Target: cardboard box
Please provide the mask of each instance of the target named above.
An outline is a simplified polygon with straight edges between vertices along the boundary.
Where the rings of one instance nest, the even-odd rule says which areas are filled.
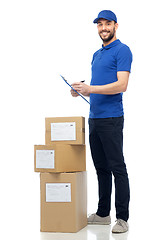
[[[74,173],[40,173],[41,201],[41,231],[44,232],[68,232],[66,233],[76,232],[83,228],[87,225],[87,176],[86,172],[78,172]]]
[[[55,145],[35,145],[34,148],[34,171],[37,172],[69,172],[86,171],[86,146],[84,145],[75,145],[61,144],[57,144]]]
[[[75,144],[85,144],[85,118],[83,117],[56,117],[54,118],[46,118],[45,121],[45,141],[46,145],[49,144],[58,143]]]

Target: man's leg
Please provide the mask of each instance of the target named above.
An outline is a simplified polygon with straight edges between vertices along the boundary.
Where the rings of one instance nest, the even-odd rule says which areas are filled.
[[[108,164],[112,170],[113,176],[114,174],[115,184],[115,199],[116,213],[116,217],[117,219],[121,219],[125,221],[127,221],[129,217],[129,207],[130,193],[128,176],[125,163],[124,161],[123,152],[123,117],[119,117],[121,118],[114,118],[104,119],[101,124],[101,128],[99,128],[98,133],[99,136],[103,145],[103,148],[105,152],[106,159],[108,159]]]
[[[102,143],[98,135],[96,130],[98,122],[97,120],[89,119],[89,137],[90,143],[91,153],[96,170],[98,179],[99,193],[99,200],[97,212],[96,214],[100,216],[101,217],[105,217],[109,215],[111,206],[111,200],[112,180],[112,175],[108,165],[108,162],[104,153],[104,149],[103,148]]]

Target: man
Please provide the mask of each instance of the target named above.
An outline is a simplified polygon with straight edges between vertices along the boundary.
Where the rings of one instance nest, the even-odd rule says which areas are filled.
[[[129,205],[130,196],[129,181],[123,154],[123,128],[124,116],[122,100],[122,94],[126,91],[128,83],[132,60],[132,54],[128,46],[120,42],[116,37],[116,33],[118,26],[116,15],[112,11],[106,10],[102,10],[94,21],[97,25],[99,35],[103,42],[102,48],[94,53],[92,63],[92,77],[90,86],[80,82],[75,83],[71,86],[81,94],[85,96],[90,96],[89,134],[91,152],[98,179],[99,191],[99,199],[97,212],[91,215],[88,219],[88,224],[110,224],[111,222],[110,216],[112,184],[112,175],[114,176],[115,188],[115,198],[116,216],[117,220],[115,225],[112,230],[113,233],[122,233],[128,231]],[[77,93],[71,90],[72,97],[78,97]]]

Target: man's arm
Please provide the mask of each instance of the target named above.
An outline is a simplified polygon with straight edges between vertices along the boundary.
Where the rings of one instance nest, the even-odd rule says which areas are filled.
[[[80,93],[85,96],[89,96],[91,93],[98,94],[110,95],[117,94],[123,92],[125,92],[127,89],[128,84],[129,76],[130,73],[126,71],[121,71],[117,72],[117,77],[118,81],[109,84],[103,85],[90,86],[80,82],[81,83],[76,83],[72,84],[73,88]]]

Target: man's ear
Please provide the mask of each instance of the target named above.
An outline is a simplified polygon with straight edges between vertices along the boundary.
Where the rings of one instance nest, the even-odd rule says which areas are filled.
[[[117,30],[119,26],[118,23],[115,23],[115,29]]]

